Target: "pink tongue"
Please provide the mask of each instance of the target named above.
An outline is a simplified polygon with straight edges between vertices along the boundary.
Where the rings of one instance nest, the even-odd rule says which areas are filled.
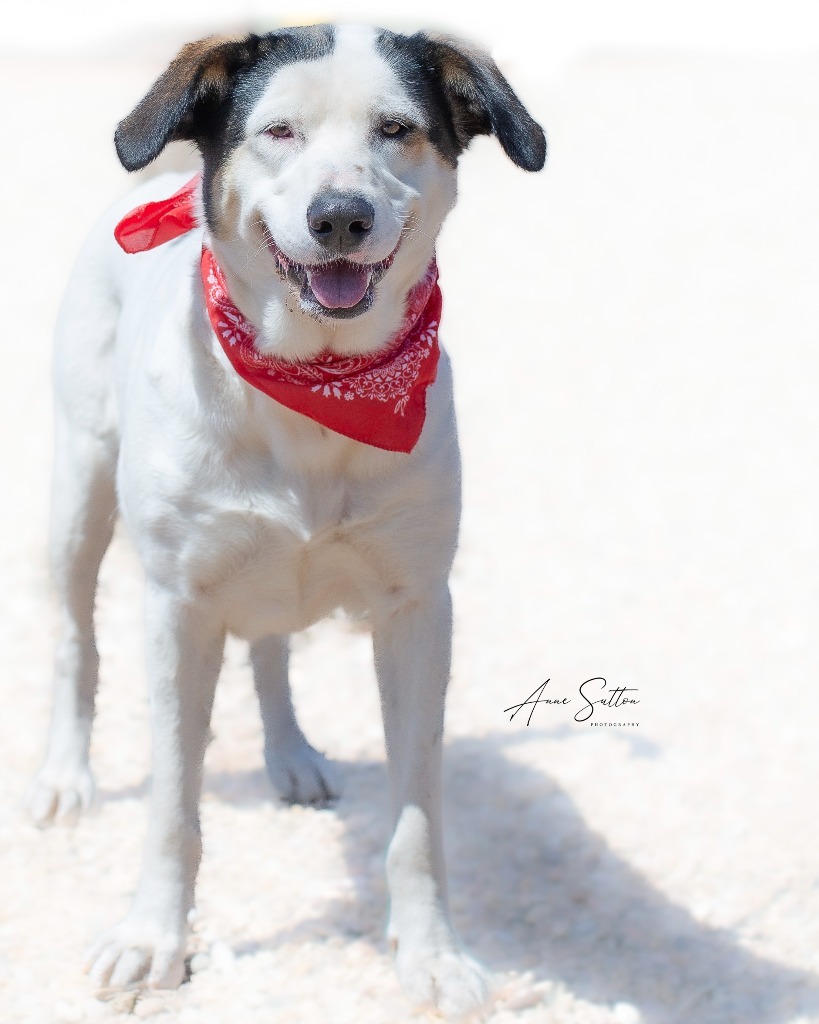
[[[370,282],[371,273],[370,268],[345,262],[307,269],[309,285],[315,296],[324,307],[329,309],[350,308],[356,305],[364,297]]]

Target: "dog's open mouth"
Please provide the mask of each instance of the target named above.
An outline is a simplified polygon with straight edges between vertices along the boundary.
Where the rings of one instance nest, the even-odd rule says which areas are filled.
[[[307,265],[294,262],[281,251],[272,239],[268,237],[267,243],[280,275],[298,290],[300,302],[306,313],[339,319],[355,317],[367,311],[373,303],[375,287],[393,262],[398,246],[386,259],[374,264],[359,263],[345,258],[341,258],[319,264]]]

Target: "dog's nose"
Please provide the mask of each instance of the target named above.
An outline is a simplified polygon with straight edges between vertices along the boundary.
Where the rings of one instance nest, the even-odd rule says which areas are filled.
[[[336,191],[328,191],[316,197],[307,209],[307,219],[309,230],[314,239],[326,248],[340,253],[352,251],[362,243],[372,229],[375,215],[374,207],[361,194]]]

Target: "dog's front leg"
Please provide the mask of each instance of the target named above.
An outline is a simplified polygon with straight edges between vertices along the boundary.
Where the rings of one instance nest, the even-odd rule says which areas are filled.
[[[388,936],[396,948],[398,974],[409,995],[420,1003],[433,1003],[445,1013],[460,1014],[475,1008],[485,1000],[485,984],[478,966],[463,952],[449,922],[441,825],[441,758],[445,695],[449,676],[452,620],[450,595],[446,584],[387,616],[375,616],[373,623],[374,652],[382,705],[394,817],[394,832],[387,855],[387,873],[391,905]]]
[[[145,979],[154,987],[176,987],[183,979],[188,914],[193,904],[195,881],[201,854],[201,844],[198,809],[202,767],[214,694],[224,646],[224,629],[207,612],[184,602],[165,589],[149,584],[146,611],[153,742],[153,775],[150,819],[141,875],[131,910],[123,922],[101,937],[89,953],[90,976],[100,986],[118,987]]]

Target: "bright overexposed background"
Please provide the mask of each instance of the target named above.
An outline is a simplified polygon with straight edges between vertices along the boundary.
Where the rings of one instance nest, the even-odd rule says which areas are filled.
[[[41,0],[36,4],[7,0],[4,4],[0,51],[57,52],[90,50],[105,42],[120,43],[143,34],[187,34],[244,24],[255,26],[323,20],[355,20],[392,26],[454,28],[490,46],[496,55],[514,57],[529,74],[552,74],[580,53],[602,47],[647,47],[663,49],[702,49],[750,53],[802,52],[819,46],[819,6],[815,0],[690,0],[672,3],[653,0],[581,0],[539,3],[512,0],[501,5],[453,0],[445,5],[433,0],[385,4],[372,1],[273,3],[268,0],[240,0],[228,4],[221,0],[148,0],[138,3],[107,3],[102,0],[81,0],[68,4],[55,0]]]
[[[456,614],[453,675],[447,708],[446,813],[454,920],[468,947],[501,977],[493,1024],[804,1024],[819,1021],[819,822],[816,815],[819,622],[819,0],[747,1],[569,0],[559,3],[410,3],[15,2],[0,10],[0,115],[4,181],[0,194],[0,354],[0,562],[5,595],[0,630],[0,1002],[7,1019],[33,1024],[92,1022],[129,1008],[93,999],[79,970],[83,945],[124,912],[137,875],[148,797],[149,737],[137,562],[120,534],[103,568],[98,619],[103,673],[91,758],[102,789],[101,813],[72,831],[35,832],[16,807],[43,748],[57,618],[45,566],[51,434],[48,352],[59,297],[83,236],[102,209],[131,186],[111,146],[112,132],[184,42],[202,35],[317,20],[368,20],[406,31],[430,26],[485,43],[548,135],[551,150],[544,174],[528,175],[510,165],[493,139],[477,139],[460,164],[460,199],[438,247],[446,309],[442,334],[453,361],[465,480],[463,534],[452,580]],[[262,767],[260,728],[243,648],[232,644],[219,690],[203,796],[204,851],[195,946],[207,963],[181,991],[137,1002],[137,1014],[185,1024],[343,1024],[417,1021],[398,991],[383,936],[386,791],[378,702],[367,637],[332,621],[295,642],[295,700],[308,738],[342,764],[348,787],[335,812],[273,807]],[[598,674],[640,690],[640,728],[581,729],[551,709],[537,708],[531,728],[502,714],[549,676],[561,694]]]

